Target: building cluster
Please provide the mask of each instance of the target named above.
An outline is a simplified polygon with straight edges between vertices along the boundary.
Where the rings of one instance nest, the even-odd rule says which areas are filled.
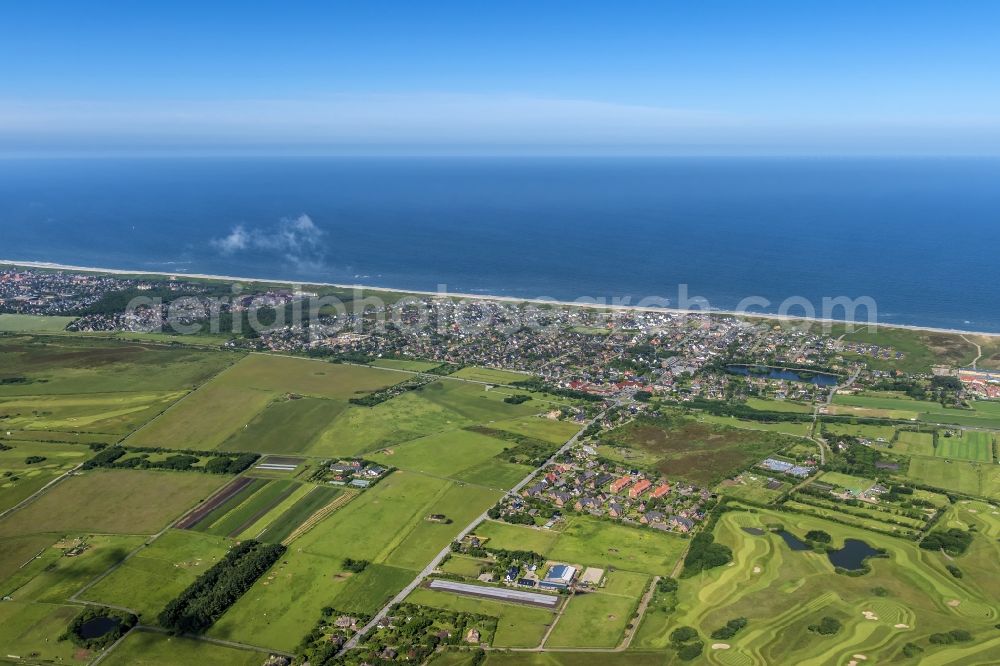
[[[326,466],[323,476],[323,480],[332,485],[347,486],[362,489],[367,488],[387,475],[391,469],[363,459],[347,459],[333,462]]]
[[[591,447],[584,445],[575,450],[576,462],[551,464],[536,482],[523,489],[519,495],[509,495],[502,499],[491,515],[508,522],[525,523],[525,515],[533,520],[548,520],[542,528],[552,527],[564,511],[570,510],[635,525],[646,525],[655,529],[687,533],[705,518],[705,504],[712,497],[709,492],[686,483],[675,482],[637,470],[631,470],[590,455]]]

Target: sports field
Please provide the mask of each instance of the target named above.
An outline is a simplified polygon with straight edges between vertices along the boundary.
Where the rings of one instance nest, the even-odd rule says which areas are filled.
[[[901,430],[898,434],[897,438],[893,445],[892,449],[894,453],[929,456],[935,455],[936,451],[934,445],[934,437],[933,433],[927,432],[917,432]]]
[[[961,627],[988,638],[993,636],[996,613],[985,603],[990,597],[971,581],[954,579],[943,566],[941,555],[920,550],[914,543],[802,515],[756,508],[724,513],[715,531],[717,541],[733,549],[733,565],[716,568],[680,582],[677,610],[670,616],[657,611],[647,615],[632,646],[642,648],[665,648],[671,628],[683,625],[693,626],[710,645],[708,634],[734,617],[748,617],[748,626],[726,642],[725,660],[715,663],[841,663],[859,653],[872,662],[890,661],[906,642],[919,642],[926,647],[930,633]],[[831,533],[835,548],[851,537],[888,551],[888,559],[870,559],[871,573],[853,578],[836,574],[824,553],[791,550],[778,535],[768,532],[758,536],[743,531],[744,526],[767,530],[769,525],[780,525],[799,537],[814,528]],[[826,615],[837,618],[844,626],[836,635],[824,637],[806,629]]]

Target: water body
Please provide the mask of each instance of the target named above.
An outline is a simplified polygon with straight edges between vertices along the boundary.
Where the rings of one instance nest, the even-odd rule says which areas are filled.
[[[807,373],[781,368],[774,368],[757,366],[735,365],[728,365],[725,370],[730,373],[746,376],[762,377],[770,379],[810,383],[820,386],[836,386],[839,380],[837,376],[823,373]]]
[[[720,309],[732,309],[745,297],[761,297],[771,304],[756,309],[773,313],[789,296],[807,299],[820,315],[823,297],[873,297],[880,322],[1000,332],[1000,186],[1000,159],[896,159],[540,158],[342,159],[0,159],[0,255],[7,258],[142,270],[231,274],[277,279],[355,283],[433,291],[442,283],[454,292],[565,299],[658,297],[679,306],[678,284]],[[307,215],[315,227],[297,231],[281,220]]]
[[[118,628],[120,621],[119,619],[110,617],[98,617],[87,621],[80,625],[78,632],[81,637],[85,639],[94,639],[105,635]]]
[[[868,545],[865,541],[854,539],[845,539],[844,545],[841,549],[828,551],[828,556],[831,563],[836,567],[851,570],[857,570],[863,568],[865,559],[879,554],[881,552]]]
[[[777,533],[793,551],[799,551],[812,550],[812,547],[798,538],[796,536],[785,530],[779,530]]]

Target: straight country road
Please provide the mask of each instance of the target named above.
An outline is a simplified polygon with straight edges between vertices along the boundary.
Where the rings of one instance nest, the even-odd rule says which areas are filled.
[[[338,655],[342,654],[358,645],[362,636],[366,634],[385,618],[391,608],[401,602],[421,584],[440,564],[451,552],[451,541],[447,546],[401,591],[380,609],[367,624],[356,632],[344,645]],[[605,412],[601,412],[587,423],[552,455],[508,491],[508,494],[516,494],[536,477],[538,473],[556,458],[574,445],[589,426],[603,417]],[[478,524],[487,519],[488,509],[471,521],[452,541],[460,541],[472,532]]]

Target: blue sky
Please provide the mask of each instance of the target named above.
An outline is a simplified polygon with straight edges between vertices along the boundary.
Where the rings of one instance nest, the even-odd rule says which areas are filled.
[[[880,154],[1000,154],[1000,3],[991,1],[807,2],[414,2],[233,3],[51,2],[4,2],[0,17],[0,153],[345,153]]]

